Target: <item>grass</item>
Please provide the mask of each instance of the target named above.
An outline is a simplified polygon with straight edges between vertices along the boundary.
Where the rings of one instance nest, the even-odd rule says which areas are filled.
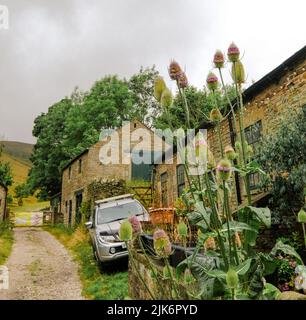
[[[9,189],[9,195],[15,196],[14,188],[18,185],[24,183],[27,179],[29,170],[31,169],[31,164],[26,160],[29,155],[31,145],[27,145],[21,150],[19,155],[16,145],[16,143],[12,143],[11,149],[8,150],[11,153],[7,153],[7,146],[5,144],[5,148],[0,158],[1,161],[10,163],[12,171],[13,177],[13,185]],[[18,207],[18,202],[16,198],[14,198],[13,203],[9,205],[10,210],[14,212],[33,211],[38,211],[44,208],[49,207],[49,202],[39,202],[35,196],[30,196],[30,197],[23,199],[23,205]],[[24,157],[22,157],[22,153],[26,153]],[[9,141],[4,143],[9,145]]]
[[[13,141],[1,141],[0,144],[2,144],[4,148],[4,152],[14,157],[26,162],[26,163],[31,164],[30,159],[33,149],[33,145],[31,144]]]
[[[39,202],[32,202],[32,200],[30,199],[24,199],[23,201],[23,205],[21,206],[10,206],[11,210],[14,212],[36,212],[46,208],[51,206],[49,201]]]
[[[11,224],[7,222],[4,222],[0,223],[0,265],[2,265],[5,263],[11,252],[14,239],[13,236],[13,232],[11,226]]]
[[[46,226],[45,229],[55,236],[60,242],[72,252],[80,267],[79,272],[83,288],[82,294],[88,299],[99,300],[120,300],[128,298],[128,274],[126,270],[126,265],[116,263],[115,268],[112,264],[109,268],[105,268],[101,271],[93,257],[92,248],[89,239],[88,233],[82,228],[78,228],[74,230],[61,224],[53,226]]]

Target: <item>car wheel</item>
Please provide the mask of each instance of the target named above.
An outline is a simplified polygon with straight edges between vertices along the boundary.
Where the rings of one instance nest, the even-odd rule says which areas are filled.
[[[97,263],[99,270],[102,271],[103,269],[103,264],[99,258],[97,252],[96,248],[94,246],[93,248],[93,253],[94,259]]]
[[[98,258],[96,249],[93,245],[92,250],[93,248],[93,256],[94,260],[96,260],[97,262]]]

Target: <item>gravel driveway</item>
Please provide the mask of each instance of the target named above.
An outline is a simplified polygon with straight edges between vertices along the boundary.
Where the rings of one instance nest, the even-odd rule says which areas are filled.
[[[39,228],[16,228],[14,231],[15,241],[12,253],[6,264],[9,270],[9,290],[0,290],[0,300],[18,300],[22,299],[33,300],[48,300],[52,299],[69,300],[78,300],[83,299],[81,295],[81,285],[78,273],[78,266],[74,261],[63,245],[56,240],[51,234]]]

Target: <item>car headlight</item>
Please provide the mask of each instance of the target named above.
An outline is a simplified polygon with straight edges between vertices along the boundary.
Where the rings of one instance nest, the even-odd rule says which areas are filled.
[[[116,240],[114,236],[111,235],[105,236],[98,235],[98,239],[100,243],[105,243],[114,242]]]

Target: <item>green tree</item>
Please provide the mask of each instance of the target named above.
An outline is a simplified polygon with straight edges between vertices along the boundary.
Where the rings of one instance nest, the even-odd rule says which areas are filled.
[[[30,194],[29,187],[27,183],[24,183],[16,186],[14,192],[15,190],[15,195],[18,200],[19,207],[20,205],[21,207],[23,203],[23,199],[28,197]]]
[[[66,118],[69,111],[73,106],[73,102],[71,99],[65,98],[49,108],[48,113],[42,114],[34,120],[33,136],[37,137],[37,142],[34,147],[31,159],[33,165],[29,173],[28,182],[29,188],[33,194],[35,190],[40,190],[40,194],[42,198],[46,198],[60,191],[61,181],[61,165],[66,161],[70,159],[70,156],[65,149],[63,144],[66,124]]]
[[[117,76],[107,76],[96,82],[89,92],[85,94],[84,99],[69,110],[66,120],[64,145],[65,149],[70,156],[75,156],[91,145],[98,141],[100,132],[102,128],[116,128],[121,126],[123,120],[130,120],[131,116],[134,112],[134,102],[128,86],[128,81],[119,79]]]
[[[136,74],[131,77],[128,84],[131,92],[134,103],[134,113],[133,117],[146,124],[149,126],[152,126],[153,121],[160,112],[160,105],[156,100],[153,95],[155,78],[160,74],[155,68],[154,66],[150,68],[145,68],[141,67],[140,71]]]
[[[282,222],[281,217],[299,210],[304,204],[304,189],[306,185],[306,106],[297,112],[292,111],[284,117],[277,132],[266,137],[262,142],[256,157],[258,162],[262,165],[263,169],[268,173],[268,179],[263,182],[264,187],[269,188],[272,196],[271,200],[271,204],[274,210],[275,216]]]
[[[190,123],[192,128],[196,128],[200,126],[204,121],[208,121],[211,109],[217,106],[226,113],[227,101],[221,90],[217,91],[214,96],[206,90],[206,88],[200,90],[193,86],[190,86],[185,89],[185,95],[188,102],[190,114]],[[164,129],[168,127],[170,122],[174,128],[186,127],[186,115],[184,106],[184,102],[181,95],[177,92],[174,98],[173,104],[170,108],[169,112],[167,114],[164,109],[154,121],[154,127]],[[234,88],[230,86],[227,89],[230,97],[234,97]]]
[[[13,181],[13,178],[11,168],[9,163],[5,163],[1,161],[0,162],[0,185],[1,185],[7,188],[12,185]],[[0,145],[0,156],[1,158],[2,150],[2,145]]]

